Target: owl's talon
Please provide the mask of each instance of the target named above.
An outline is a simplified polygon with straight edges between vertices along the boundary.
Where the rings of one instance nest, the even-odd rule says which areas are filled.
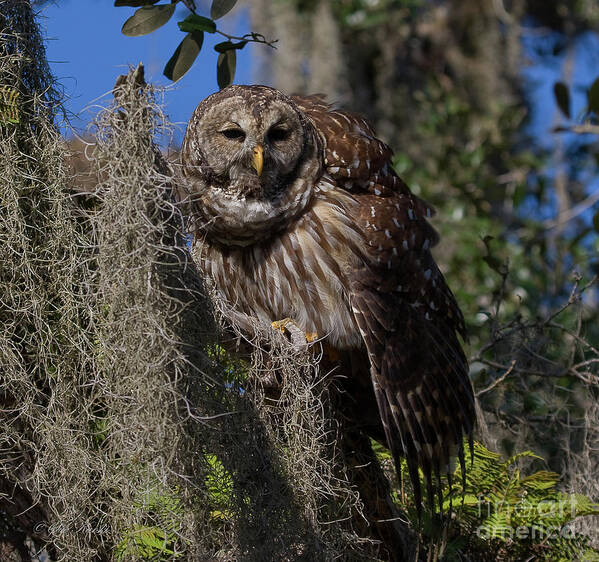
[[[318,336],[317,332],[303,332],[291,318],[283,318],[285,319],[271,322],[273,329],[281,331],[283,333],[288,332],[290,335],[292,343],[298,347],[302,347],[317,340]]]
[[[311,343],[317,340],[319,337],[317,332],[306,332],[305,335],[306,341],[309,343]]]
[[[284,333],[288,325],[293,323],[292,319],[288,317],[281,320],[275,321],[273,321],[271,325],[273,329],[278,330]]]

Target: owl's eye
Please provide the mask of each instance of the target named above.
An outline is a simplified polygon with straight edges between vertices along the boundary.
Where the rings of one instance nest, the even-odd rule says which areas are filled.
[[[230,129],[226,129],[220,132],[227,138],[230,139],[240,140],[240,141],[245,139],[245,132],[240,129],[232,128]]]
[[[268,131],[268,137],[269,141],[274,142],[282,141],[287,139],[290,134],[290,130],[285,128],[279,127],[274,127]]]

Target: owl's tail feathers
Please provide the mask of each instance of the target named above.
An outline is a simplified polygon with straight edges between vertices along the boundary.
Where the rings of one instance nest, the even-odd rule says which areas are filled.
[[[443,510],[443,476],[447,477],[450,486],[456,457],[460,463],[463,482],[466,474],[463,445],[464,437],[468,438],[472,449],[472,434],[475,414],[473,390],[468,375],[467,363],[454,330],[447,326],[439,326],[413,315],[408,324],[408,329],[388,339],[382,357],[372,366],[372,377],[380,413],[389,446],[394,458],[399,475],[400,457],[405,457],[419,516],[422,508],[422,493],[419,469],[423,472],[428,507],[433,511],[436,496],[441,514]]]

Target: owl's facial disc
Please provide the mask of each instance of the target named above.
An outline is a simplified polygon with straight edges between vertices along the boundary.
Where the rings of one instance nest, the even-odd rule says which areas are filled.
[[[206,113],[202,120],[207,125],[202,129],[201,140],[202,151],[215,177],[214,187],[221,187],[226,193],[243,198],[271,199],[284,190],[302,154],[305,138],[303,127],[298,114],[292,107],[280,100],[272,100],[270,104],[261,107],[259,111],[247,105],[242,98],[236,96],[224,100]]]
[[[190,180],[191,196],[200,230],[220,243],[230,245],[247,245],[268,237],[273,230],[282,229],[308,205],[316,182],[322,171],[322,154],[319,139],[311,123],[290,98],[275,90],[264,86],[231,86],[207,98],[199,105],[190,121],[182,149],[183,172]]]

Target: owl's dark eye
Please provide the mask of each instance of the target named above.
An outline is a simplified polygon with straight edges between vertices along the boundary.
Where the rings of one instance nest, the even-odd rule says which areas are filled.
[[[282,141],[287,139],[290,134],[290,130],[280,127],[274,127],[268,131],[268,137],[269,141],[274,142]]]
[[[240,140],[240,141],[245,139],[245,134],[241,129],[237,129],[234,128],[230,129],[226,129],[220,132],[227,138],[230,139]]]

